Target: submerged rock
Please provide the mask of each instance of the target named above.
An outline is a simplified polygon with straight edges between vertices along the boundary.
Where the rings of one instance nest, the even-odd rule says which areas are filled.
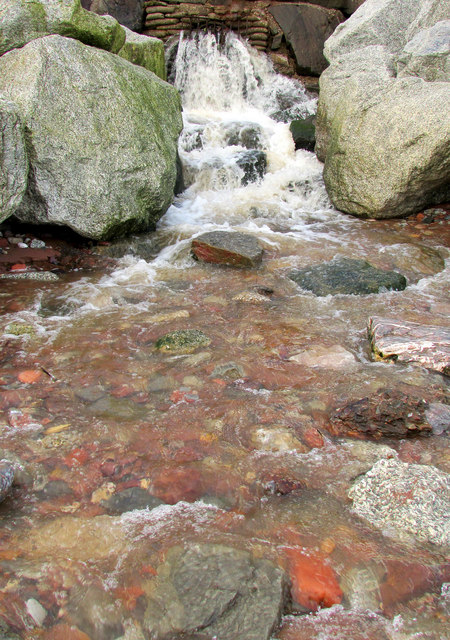
[[[322,345],[318,345],[311,348],[290,356],[288,360],[308,367],[335,370],[352,370],[357,366],[357,362],[353,354],[340,345],[336,345],[327,347]]]
[[[446,327],[421,324],[378,317],[373,317],[369,319],[368,334],[372,349],[376,359],[418,364],[446,375],[450,375],[450,331]]]
[[[366,519],[379,528],[392,530],[398,537],[414,536],[419,540],[440,545],[450,545],[450,529],[448,517],[450,506],[450,476],[434,467],[430,466],[404,463],[391,459],[377,462],[372,469],[353,485],[347,494],[353,501],[353,509],[360,516]]]
[[[372,395],[347,404],[334,412],[331,417],[332,432],[336,435],[347,435],[361,437],[371,437],[377,439],[382,437],[399,438],[428,435],[432,434],[432,428],[426,417],[427,403],[423,400],[413,398],[404,393],[394,390],[382,390]]]
[[[132,487],[113,494],[110,498],[101,501],[101,505],[111,514],[119,514],[138,509],[152,509],[165,503],[158,498],[152,495],[146,490],[140,487]]]
[[[242,169],[244,173],[241,179],[241,185],[244,186],[262,179],[266,171],[267,161],[266,155],[264,151],[251,149],[247,151],[239,153],[236,160],[236,164]]]
[[[198,347],[207,346],[211,343],[211,339],[205,334],[202,331],[194,329],[188,329],[186,330],[177,330],[164,335],[157,340],[155,344],[156,349],[160,351],[169,352],[177,354],[188,354],[194,352]]]
[[[14,480],[15,470],[13,464],[7,460],[3,459],[0,462],[0,502],[4,500],[7,495],[12,484]]]
[[[33,41],[0,57],[0,90],[11,100],[17,103],[22,120],[30,132],[29,144],[31,166],[27,192],[15,214],[23,222],[67,225],[85,237],[103,239],[149,228],[159,219],[172,201],[176,174],[177,139],[182,126],[180,100],[176,89],[141,67],[132,64],[118,56],[57,35],[51,35]]]
[[[150,597],[144,620],[144,629],[156,640],[190,637],[216,637],[224,640],[268,640],[280,620],[285,598],[285,579],[284,572],[265,559],[256,559],[248,552],[217,544],[193,544],[186,548],[174,547],[168,552],[165,562],[159,567],[156,585]]]
[[[214,231],[203,234],[192,240],[192,252],[194,256],[201,261],[238,267],[253,267],[258,266],[262,259],[263,249],[257,238],[251,235],[238,232],[218,231]]]
[[[394,290],[404,290],[407,284],[404,276],[396,272],[378,269],[365,260],[343,258],[293,271],[288,276],[297,284],[304,289],[312,292],[318,296],[322,296],[342,294],[365,295],[375,293],[380,293],[383,289]]]

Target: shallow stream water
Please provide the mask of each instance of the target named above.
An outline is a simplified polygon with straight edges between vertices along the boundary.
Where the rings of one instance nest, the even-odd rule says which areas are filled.
[[[421,439],[368,441],[329,435],[329,417],[336,407],[384,389],[396,389],[431,402],[449,403],[445,378],[421,367],[373,361],[367,337],[368,318],[378,316],[443,326],[448,324],[448,239],[444,225],[354,219],[335,210],[329,201],[321,178],[322,166],[311,152],[295,149],[288,122],[314,112],[316,105],[299,84],[275,74],[266,59],[229,34],[221,44],[213,34],[181,40],[171,78],[183,96],[185,128],[179,144],[185,187],[152,234],[129,240],[113,272],[72,274],[55,283],[4,282],[2,300],[21,302],[25,310],[0,315],[3,336],[0,417],[0,454],[23,468],[9,498],[0,507],[0,638],[82,639],[75,626],[93,640],[144,639],[140,625],[152,579],[168,548],[191,541],[218,542],[250,551],[288,569],[293,552],[332,569],[343,595],[309,617],[299,602],[286,611],[274,639],[445,638],[450,604],[444,548],[377,529],[353,513],[348,491],[353,481],[384,457],[450,470],[447,439],[441,432]],[[299,288],[287,275],[291,269],[330,260],[336,257],[364,258],[377,267],[399,271],[408,279],[407,289],[363,296],[316,296]],[[193,237],[217,228],[256,234],[265,249],[260,268],[236,269],[194,261],[189,247]],[[156,339],[177,329],[199,329],[209,337],[210,344],[188,354],[163,353],[155,348]],[[152,509],[109,508],[111,497],[138,486],[163,503]],[[19,370],[41,370],[39,379],[27,384],[16,377]],[[267,167],[263,176],[258,175],[255,150],[266,155]],[[31,328],[20,337],[7,331],[12,322]]]

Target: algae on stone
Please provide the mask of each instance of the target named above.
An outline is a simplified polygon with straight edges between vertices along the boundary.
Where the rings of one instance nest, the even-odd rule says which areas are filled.
[[[198,347],[207,346],[211,343],[211,339],[205,334],[202,331],[194,329],[189,329],[185,330],[177,330],[164,335],[155,342],[155,348],[161,351],[179,354],[188,354],[194,352]]]
[[[134,64],[142,67],[154,73],[163,80],[166,80],[166,71],[164,45],[162,41],[156,38],[138,34],[124,27],[126,35],[126,39],[122,48],[118,51],[118,55],[128,61]]]

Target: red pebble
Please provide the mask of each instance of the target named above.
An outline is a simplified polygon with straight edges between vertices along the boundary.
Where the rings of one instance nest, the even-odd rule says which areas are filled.
[[[330,607],[341,602],[343,594],[333,570],[319,555],[307,555],[304,551],[297,549],[287,549],[286,553],[288,560],[288,569],[292,584],[291,589],[293,600],[302,606],[314,611],[321,607]]]
[[[89,455],[87,451],[78,447],[73,450],[64,458],[64,465],[71,467],[82,466],[88,459]]]
[[[16,272],[24,271],[27,269],[26,265],[22,263],[17,263],[13,265],[12,265],[10,269],[12,271],[18,271]]]

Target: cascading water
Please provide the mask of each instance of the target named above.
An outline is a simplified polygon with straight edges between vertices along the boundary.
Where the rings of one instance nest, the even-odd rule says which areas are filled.
[[[427,324],[447,324],[448,266],[438,226],[424,230],[407,221],[360,221],[333,210],[322,182],[322,166],[310,151],[295,150],[288,122],[314,112],[316,104],[297,83],[276,74],[265,56],[252,50],[235,34],[181,36],[171,78],[182,94],[185,126],[179,148],[185,186],[153,233],[112,246],[123,254],[112,273],[80,275],[32,289],[19,282],[4,295],[28,304],[21,312],[0,316],[5,332],[13,321],[32,327],[31,334],[10,337],[3,356],[17,368],[42,367],[49,380],[21,386],[8,368],[0,382],[7,391],[1,399],[0,447],[25,469],[25,482],[1,508],[0,637],[51,640],[87,637],[96,640],[208,637],[208,625],[223,624],[244,603],[238,638],[293,640],[408,640],[414,637],[441,640],[449,607],[444,548],[388,528],[375,526],[352,511],[349,491],[355,481],[380,461],[417,463],[449,472],[443,425],[436,422],[430,438],[373,441],[330,435],[330,420],[336,408],[392,389],[429,402],[435,416],[449,403],[444,378],[424,368],[372,361],[366,333],[368,317],[389,315]],[[364,258],[382,268],[400,270],[408,279],[407,289],[363,296],[350,295],[316,296],[298,287],[288,277],[290,270],[336,258]],[[261,267],[241,270],[196,262],[190,254],[192,237],[213,229],[245,231],[257,236],[265,248]],[[263,598],[277,580],[257,581],[265,562],[289,575],[293,600],[279,606]],[[156,346],[163,335],[188,328],[203,332],[207,338],[192,353],[163,351]],[[168,566],[181,547],[189,548],[196,562]],[[396,505],[411,501],[412,490],[390,495]],[[256,637],[259,621],[273,608],[265,633]],[[255,564],[233,550],[252,552]],[[238,635],[216,635],[219,640],[237,640]],[[175,600],[184,589],[188,604]],[[214,596],[210,611],[201,606]],[[208,552],[218,564],[208,565]]]

